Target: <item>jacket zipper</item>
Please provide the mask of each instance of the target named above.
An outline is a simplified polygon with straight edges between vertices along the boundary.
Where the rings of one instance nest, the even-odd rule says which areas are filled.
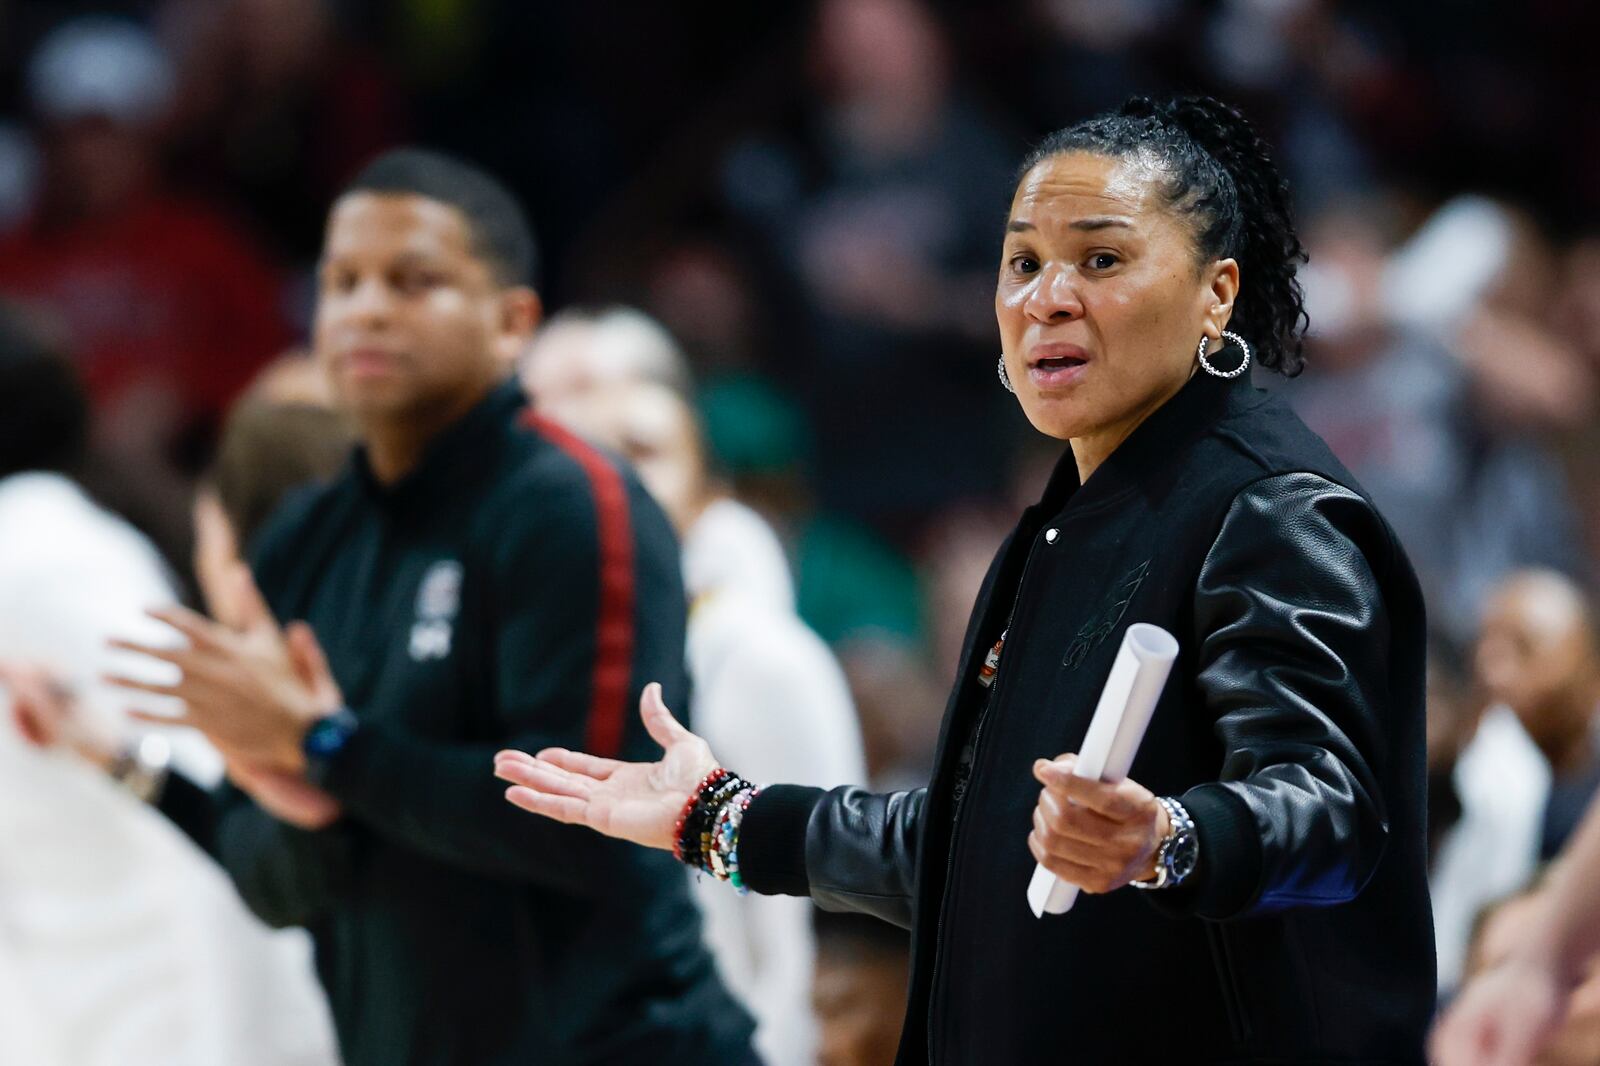
[[[950,845],[948,849],[938,918],[936,922],[933,969],[930,976],[928,1017],[926,1025],[929,1063],[934,1061],[936,1011],[942,956],[942,936],[948,904],[950,880],[960,833],[964,823],[962,815],[976,778],[981,750],[981,737],[990,712],[996,705],[1006,675],[1003,648],[994,678],[974,726],[971,744],[972,756],[966,787],[962,798],[954,810]],[[1003,633],[1009,633],[1014,624],[1041,533],[1034,533]]]

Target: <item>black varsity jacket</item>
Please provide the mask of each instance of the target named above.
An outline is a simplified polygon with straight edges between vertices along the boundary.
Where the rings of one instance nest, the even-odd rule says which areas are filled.
[[[262,535],[254,569],[277,618],[310,621],[360,726],[321,782],[345,808],[341,823],[308,833],[275,821],[234,789],[209,797],[175,780],[162,806],[223,864],[254,913],[273,925],[309,928],[347,1066],[482,1066],[688,1064],[741,1059],[753,1025],[716,977],[683,871],[672,858],[521,812],[506,802],[491,767],[496,750],[561,745],[634,760],[659,757],[637,716],[638,695],[647,681],[662,680],[673,706],[683,707],[685,606],[677,544],[665,518],[630,473],[555,426],[531,419],[514,384],[508,382],[433,443],[415,472],[388,488],[373,481],[359,452],[335,483],[288,504]]]
[[[1389,528],[1346,470],[1281,402],[1249,386],[1199,375],[1144,423],[1081,487],[1070,452],[998,554],[974,608],[929,787],[892,795],[779,787],[763,791],[745,817],[740,847],[744,877],[756,891],[809,894],[826,908],[864,910],[913,930],[913,967],[900,1064],[1243,1062],[1420,1063],[1435,995],[1433,933],[1425,874],[1424,607],[1410,566]],[[1157,794],[1178,797],[1196,820],[1200,853],[1196,873],[1173,890],[1083,895],[1069,914],[1034,918],[1024,896],[1034,863],[1025,843],[1038,793],[1032,760],[1078,750],[1126,626],[1138,620],[1163,625],[1182,648],[1130,775]],[[976,684],[985,651],[1010,626],[993,689]],[[961,751],[971,744],[973,772],[959,804],[952,790]]]

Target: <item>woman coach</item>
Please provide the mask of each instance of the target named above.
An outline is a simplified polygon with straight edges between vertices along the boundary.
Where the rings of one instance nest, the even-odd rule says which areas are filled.
[[[510,800],[532,811],[656,847],[756,892],[808,894],[825,908],[863,910],[913,930],[913,969],[900,1063],[1147,1062],[1418,1062],[1434,999],[1432,931],[1424,872],[1423,608],[1412,572],[1391,531],[1350,475],[1292,413],[1248,382],[1248,363],[1290,373],[1299,367],[1303,310],[1295,269],[1304,256],[1289,219],[1286,188],[1258,135],[1237,111],[1206,98],[1157,104],[1141,99],[1052,135],[1025,161],[1010,212],[995,302],[1003,352],[998,374],[1038,430],[1071,443],[1040,502],[1026,510],[992,565],[972,616],[929,787],[904,794],[755,786],[729,774],[647,689],[643,715],[666,755],[658,764],[623,764],[560,750],[497,757]],[[1071,778],[1069,755],[1080,745],[1125,627],[1151,621],[1177,634],[1182,652],[1128,780],[1113,786]],[[1034,919],[1024,895],[1035,860],[1091,892],[1067,915]]]

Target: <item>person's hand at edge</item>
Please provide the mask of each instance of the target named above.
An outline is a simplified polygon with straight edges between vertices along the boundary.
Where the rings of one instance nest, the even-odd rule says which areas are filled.
[[[649,735],[663,748],[663,758],[653,763],[629,763],[556,748],[545,749],[533,755],[513,750],[499,751],[494,760],[494,774],[512,785],[505,793],[508,801],[525,810],[566,823],[586,826],[606,835],[665,850],[673,848],[676,822],[697,786],[718,764],[705,741],[681,726],[665,705],[658,682],[645,687],[640,704],[641,716]]]

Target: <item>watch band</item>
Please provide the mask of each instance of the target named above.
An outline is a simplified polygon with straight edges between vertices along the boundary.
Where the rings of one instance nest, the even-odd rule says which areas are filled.
[[[1169,816],[1169,830],[1158,848],[1155,862],[1157,875],[1151,880],[1129,882],[1133,887],[1143,890],[1156,890],[1174,887],[1186,879],[1193,868],[1193,862],[1188,863],[1186,869],[1176,870],[1174,861],[1180,848],[1186,848],[1194,842],[1195,824],[1187,811],[1179,801],[1170,797],[1157,797],[1157,801],[1163,806]]]

